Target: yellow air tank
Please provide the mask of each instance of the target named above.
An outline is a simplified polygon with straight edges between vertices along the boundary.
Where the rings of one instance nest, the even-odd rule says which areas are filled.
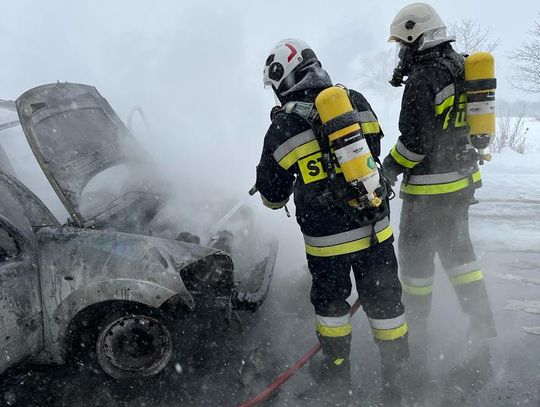
[[[467,118],[471,143],[478,150],[481,158],[489,161],[491,157],[485,154],[484,149],[488,147],[496,132],[495,97],[496,82],[493,56],[487,52],[475,52],[465,59],[465,74],[467,101]]]
[[[328,136],[330,146],[334,153],[343,172],[344,177],[348,183],[355,187],[362,183],[367,192],[367,197],[371,206],[378,207],[382,202],[380,198],[375,195],[375,190],[380,186],[379,172],[366,140],[363,135],[360,124],[351,120],[343,120],[344,124],[331,132]],[[323,125],[343,115],[354,111],[346,90],[341,87],[335,86],[323,90],[316,98],[315,105]]]

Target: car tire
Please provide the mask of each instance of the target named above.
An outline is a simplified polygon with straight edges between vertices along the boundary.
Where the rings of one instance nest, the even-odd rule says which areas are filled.
[[[141,306],[137,306],[119,310],[108,316],[98,328],[95,344],[95,354],[98,365],[106,374],[116,379],[140,379],[155,376],[171,366],[175,358],[175,352],[176,348],[175,337],[170,318],[163,312],[159,310]]]

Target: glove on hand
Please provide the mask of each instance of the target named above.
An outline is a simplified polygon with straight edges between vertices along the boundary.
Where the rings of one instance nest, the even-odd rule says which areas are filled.
[[[391,186],[394,186],[397,181],[397,178],[400,173],[400,172],[396,167],[393,160],[390,156],[388,156],[384,159],[382,167],[382,172],[383,176]]]
[[[276,115],[281,111],[282,111],[282,107],[280,106],[276,106],[272,107],[270,114],[271,121],[273,121]]]

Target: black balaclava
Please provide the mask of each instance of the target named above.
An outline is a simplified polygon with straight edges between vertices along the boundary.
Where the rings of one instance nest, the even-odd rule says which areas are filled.
[[[311,89],[323,89],[332,86],[333,84],[329,75],[322,67],[319,61],[313,61],[313,62],[292,72],[282,83],[280,87],[275,92],[277,97],[283,105],[288,100],[290,95],[299,91]]]

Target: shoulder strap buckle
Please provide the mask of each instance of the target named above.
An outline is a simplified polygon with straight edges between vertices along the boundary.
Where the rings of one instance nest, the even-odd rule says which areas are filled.
[[[305,102],[297,101],[287,102],[283,107],[283,111],[290,114],[295,114],[301,117],[307,121],[311,124],[315,121],[318,116],[318,112],[315,108],[314,103]]]

